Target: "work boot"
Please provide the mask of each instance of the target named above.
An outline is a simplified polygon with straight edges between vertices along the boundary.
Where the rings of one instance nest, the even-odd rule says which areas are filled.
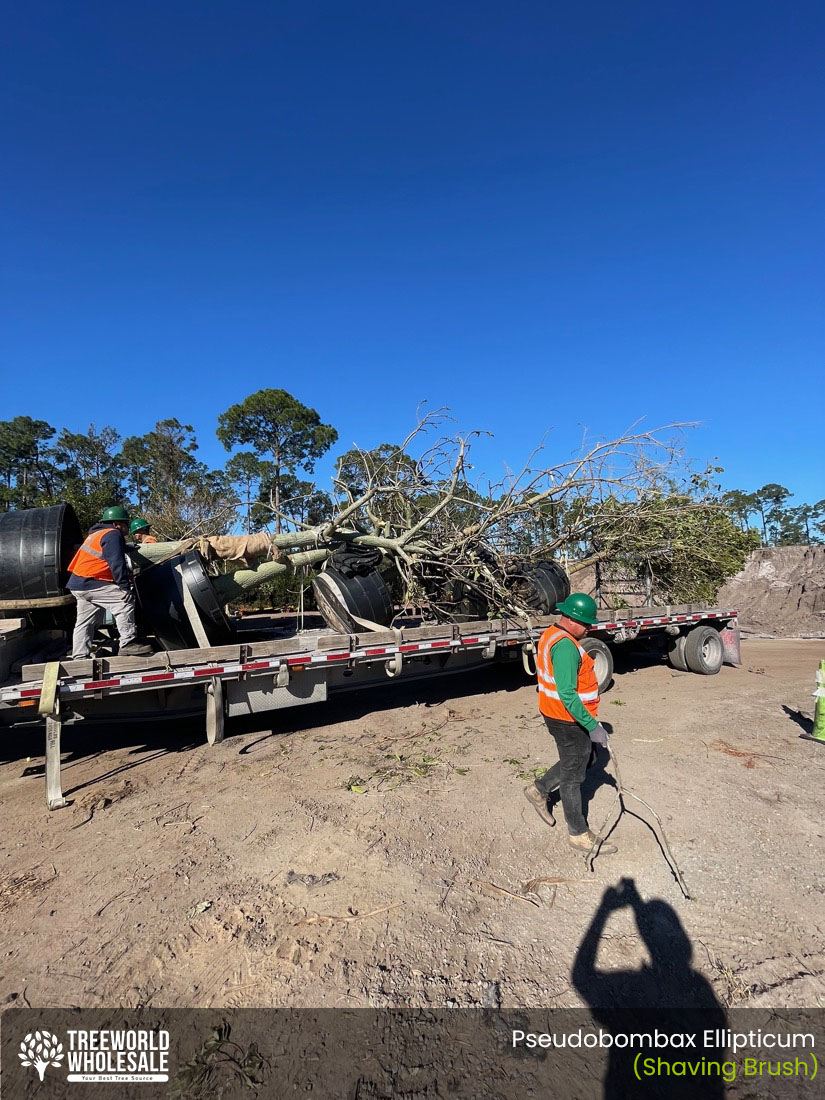
[[[534,808],[541,819],[548,825],[552,827],[555,826],[555,819],[553,814],[548,805],[547,800],[535,786],[532,782],[524,788],[524,795]]]
[[[568,835],[568,841],[571,847],[580,852],[587,853],[590,851],[599,839],[590,829],[584,833],[576,835]],[[616,846],[608,842],[602,841],[597,854],[615,854],[618,850]]]
[[[119,648],[119,656],[148,656],[153,653],[153,649],[150,645],[136,641],[132,641]]]

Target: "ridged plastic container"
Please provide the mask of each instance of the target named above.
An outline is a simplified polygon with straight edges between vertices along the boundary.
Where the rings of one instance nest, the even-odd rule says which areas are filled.
[[[356,622],[353,616],[383,626],[392,622],[393,610],[391,593],[379,572],[372,571],[362,575],[347,576],[335,568],[327,568],[313,579],[313,588],[317,605],[327,623],[335,630],[344,633],[357,633],[363,631],[364,627]]]
[[[0,513],[0,599],[5,601],[38,599],[63,595],[68,576],[68,565],[84,538],[76,514],[69,503],[47,507]]]
[[[527,577],[533,593],[532,607],[544,614],[550,614],[554,612],[558,603],[566,599],[571,590],[570,581],[565,571],[557,564],[548,560],[542,560],[533,565],[527,572]]]
[[[205,634],[211,646],[230,644],[234,641],[234,631],[226,618],[199,554],[193,550],[144,569],[136,575],[135,585],[142,629],[148,633],[154,634],[163,648],[169,651],[199,647],[186,612],[175,567],[180,566],[183,579],[198,609]]]

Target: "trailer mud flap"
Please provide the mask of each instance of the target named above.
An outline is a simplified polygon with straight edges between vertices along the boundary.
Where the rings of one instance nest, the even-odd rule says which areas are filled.
[[[737,667],[741,666],[740,634],[738,623],[735,619],[732,625],[719,631],[723,644],[723,662],[730,665]]]

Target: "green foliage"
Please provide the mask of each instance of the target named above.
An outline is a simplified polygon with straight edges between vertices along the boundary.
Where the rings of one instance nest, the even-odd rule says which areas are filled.
[[[264,389],[250,395],[240,403],[233,405],[218,417],[217,435],[228,451],[235,445],[249,444],[258,456],[267,456],[272,464],[272,492],[276,530],[279,534],[283,530],[284,519],[281,514],[282,480],[286,474],[294,474],[298,468],[311,473],[315,461],[324,454],[337,439],[337,431],[329,425],[322,424],[316,411],[304,405],[283,389]]]
[[[767,546],[808,545],[821,544],[825,539],[825,499],[809,504],[791,505],[787,502],[792,495],[787,488],[776,483],[770,483],[751,493],[740,490],[731,490],[722,495],[722,501],[727,511],[735,520],[742,530],[749,530],[751,517],[756,519],[762,544]]]
[[[52,455],[62,469],[62,483],[59,493],[61,499],[72,505],[84,530],[99,520],[106,506],[127,503],[123,483],[124,472],[118,453],[120,437],[112,427],[106,426],[98,431],[92,423],[86,433],[72,433],[65,429],[60,432]]]
[[[192,426],[181,424],[175,417],[157,421],[153,430],[143,436],[131,437],[124,442],[120,457],[138,511],[150,521],[158,539],[175,539],[209,533],[220,534],[228,530],[235,518],[236,499],[224,471],[210,469],[195,456],[198,447]]]
[[[18,509],[36,507],[52,502],[58,478],[46,446],[48,440],[54,436],[56,430],[46,422],[26,416],[18,416],[9,421],[0,421],[0,479],[2,483],[2,500],[6,509]]]
[[[334,506],[331,497],[325,492],[318,490],[313,482],[300,479],[291,474],[284,474],[280,479],[279,487],[280,495],[280,510],[290,525],[297,529],[322,523],[334,514]],[[274,511],[275,487],[274,475],[271,471],[272,464],[266,463],[270,470],[269,475],[260,481],[258,498],[252,507],[252,519],[255,531],[266,528],[273,522]]]
[[[274,476],[274,465],[257,457],[252,451],[241,451],[231,457],[228,461],[225,468],[228,481],[237,490],[241,503],[245,510],[247,534],[266,526],[266,518],[261,518],[256,510],[262,485]]]
[[[601,533],[602,544],[613,545],[607,556],[612,563],[641,579],[648,574],[652,577],[652,598],[654,603],[683,603],[714,600],[717,592],[725,580],[740,570],[749,552],[759,544],[757,533],[740,529],[717,501],[709,500],[701,507],[691,507],[691,498],[682,494],[668,494],[655,499],[648,499],[635,516],[624,516],[617,528],[617,538],[611,540],[612,531],[606,526]]]

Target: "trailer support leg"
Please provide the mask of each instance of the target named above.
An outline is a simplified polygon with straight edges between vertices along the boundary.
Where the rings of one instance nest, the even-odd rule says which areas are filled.
[[[224,694],[222,680],[213,677],[206,686],[206,727],[208,744],[213,745],[224,740],[225,726]]]

